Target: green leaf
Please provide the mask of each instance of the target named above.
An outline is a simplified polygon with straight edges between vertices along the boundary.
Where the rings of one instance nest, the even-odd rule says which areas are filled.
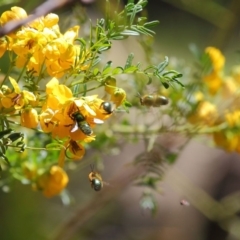
[[[124,67],[124,70],[130,67],[131,65],[132,67],[132,63],[134,56],[134,54],[132,53],[130,53],[126,61],[126,63]]]
[[[72,92],[74,97],[77,97],[80,87],[80,84],[77,84],[72,87]]]
[[[77,38],[75,41],[79,42],[84,48],[86,46],[86,42],[84,38]]]
[[[7,148],[8,147],[4,145],[2,141],[0,143],[0,153],[4,155],[6,152]]]
[[[129,108],[132,107],[132,104],[129,102],[125,100],[124,102],[124,106]]]
[[[152,79],[149,75],[148,78],[147,86],[148,84],[149,86],[152,82]]]
[[[140,24],[147,21],[147,17],[139,17],[137,21],[139,24]]]
[[[10,163],[8,159],[4,154],[0,153],[0,156],[7,164],[8,165],[10,166]]]
[[[6,135],[7,134],[8,134],[12,132],[12,129],[7,129],[0,132],[0,139]]]
[[[24,134],[19,132],[16,132],[11,134],[7,137],[13,142],[17,140],[22,139],[24,138]]]
[[[109,44],[105,44],[103,45],[97,49],[98,53],[100,53],[107,50],[111,48],[111,45]]]
[[[112,72],[112,68],[110,67],[107,68],[106,67],[102,73],[104,75],[106,75]]]
[[[184,75],[180,73],[173,76],[174,80],[176,78],[180,78]]]
[[[169,88],[169,84],[166,82],[162,82],[163,86],[167,89]]]
[[[113,40],[122,40],[127,38],[127,34],[126,36],[120,35],[123,33],[118,33],[120,34],[112,35],[111,35],[110,39]]]
[[[117,75],[123,73],[124,69],[121,67],[117,67],[113,69],[112,73],[113,75]]]
[[[92,67],[97,65],[101,60],[98,55],[96,58],[94,58],[92,65]]]
[[[99,69],[97,68],[96,67],[93,71],[93,75],[95,76],[99,73]]]
[[[83,92],[82,96],[85,97],[87,92],[87,84],[85,82],[83,85]]]
[[[144,24],[143,26],[147,28],[155,26],[159,24],[160,22],[158,20],[154,20],[156,21],[153,21],[145,23]]]
[[[132,66],[126,69],[124,69],[124,73],[133,73],[137,71],[138,69],[138,67],[136,66]]]
[[[165,60],[158,65],[157,68],[157,72],[160,73],[168,66],[169,62],[168,58],[169,57],[165,56]]]
[[[112,63],[112,61],[108,61],[105,65],[103,69],[103,71],[108,68],[111,67]]]
[[[185,88],[184,84],[183,84],[178,80],[174,78],[173,81],[174,79],[174,83],[175,82],[181,86],[181,87]]]
[[[130,30],[125,29],[127,30],[125,30],[120,33],[121,35],[132,36],[137,36],[140,34],[136,31]]]
[[[130,17],[129,24],[132,25],[135,19],[136,15],[137,11],[138,13],[138,8],[135,6],[137,5],[135,5],[132,10],[131,16]]]

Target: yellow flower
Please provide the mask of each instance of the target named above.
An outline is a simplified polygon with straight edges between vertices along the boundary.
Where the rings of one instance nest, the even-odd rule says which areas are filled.
[[[233,67],[231,72],[231,76],[233,77],[236,82],[236,83],[240,84],[240,65],[237,65]]]
[[[239,152],[240,148],[239,149],[240,143],[240,137],[238,135],[232,134],[227,134],[226,132],[220,131],[222,132],[217,132],[213,134],[213,138],[216,145],[219,146],[227,151],[235,151]]]
[[[222,85],[222,94],[225,99],[228,99],[234,96],[236,93],[238,89],[238,87],[235,80],[233,79],[235,78],[230,77],[226,77],[225,80]]]
[[[117,107],[121,105],[126,99],[126,91],[125,93],[124,89],[120,88],[115,88],[115,90],[111,95],[111,100],[116,106]]]
[[[220,50],[214,47],[207,47],[205,50],[205,51],[209,56],[211,60],[214,73],[215,72],[217,72],[221,71],[224,66],[225,62],[225,58],[222,54]]]
[[[236,110],[236,111],[229,113],[228,112],[225,116],[226,121],[230,127],[240,127],[240,110]]]
[[[67,156],[68,157],[75,160],[81,160],[82,158],[85,154],[85,150],[83,146],[77,142],[72,140],[70,140],[68,145],[66,154]]]
[[[109,77],[106,79],[105,86],[105,91],[110,94],[113,94],[114,90],[115,92],[116,84],[116,79],[111,77]]]
[[[36,99],[35,95],[31,92],[25,90],[21,91],[17,83],[14,78],[9,77],[9,79],[14,89],[14,92],[11,93],[6,95],[1,98],[1,102],[3,107],[8,108],[14,107],[16,110],[19,109],[24,108],[22,107],[32,102],[36,101]]]
[[[35,180],[35,179],[37,176],[37,168],[35,164],[28,162],[24,162],[22,166],[23,173],[26,178],[30,180]]]
[[[193,124],[199,123],[202,124],[209,126],[213,125],[217,119],[218,115],[218,113],[215,105],[207,101],[202,101],[204,102],[200,102],[195,112],[188,117],[188,121]]]
[[[43,132],[47,133],[52,132],[55,126],[54,121],[54,116],[55,112],[51,109],[48,109],[44,111],[39,115],[39,120],[41,128],[43,131]]]
[[[11,11],[6,11],[2,14],[0,18],[0,22],[2,26],[6,24],[8,22],[12,20],[18,20],[23,19],[27,17],[27,13],[26,12],[23,8],[17,7],[16,6],[11,8]]]
[[[38,178],[36,183],[39,190],[42,190],[43,194],[47,197],[52,197],[58,194],[65,188],[68,183],[69,180],[67,175],[66,173],[61,167],[57,166],[52,166],[50,170],[46,173],[45,173]]]
[[[66,42],[73,44],[75,40],[78,36],[79,31],[80,27],[79,26],[75,26],[70,28],[64,33],[63,38],[64,38]]]
[[[218,72],[212,72],[212,73],[204,77],[203,79],[207,86],[210,93],[210,94],[215,95],[220,88],[221,88],[223,80],[222,79]]]
[[[23,109],[21,112],[21,124],[23,127],[32,128],[36,128],[38,124],[38,114],[36,110],[32,108],[30,109]]]
[[[61,167],[63,167],[65,162],[65,158],[67,157],[73,160],[81,160],[85,154],[85,150],[83,146],[79,143],[71,139],[70,140],[65,142],[64,145],[65,148],[62,148],[62,151],[61,149],[58,161],[58,165]]]
[[[105,102],[102,99],[96,98],[94,100],[89,102],[88,105],[96,114],[95,118],[99,119],[104,120],[110,117],[111,115],[112,114],[107,114],[105,110],[104,111],[102,104]]]
[[[1,39],[0,37],[0,57],[2,57],[5,52],[6,51],[8,46],[8,41],[7,43],[6,37],[2,37]]]
[[[48,83],[46,86],[46,93],[49,95],[54,95],[58,100],[60,104],[64,104],[67,101],[73,97],[71,90],[66,86],[62,84],[59,84],[59,82],[56,78],[52,78]]]
[[[59,20],[59,19],[58,15],[57,15],[53,13],[51,13],[47,14],[43,19],[44,25],[46,28],[51,28],[56,25],[58,24]]]
[[[194,97],[197,102],[203,101],[204,97],[204,94],[201,92],[199,91],[194,93]]]

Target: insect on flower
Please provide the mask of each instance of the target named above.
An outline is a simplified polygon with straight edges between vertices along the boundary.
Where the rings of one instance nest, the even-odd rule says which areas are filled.
[[[141,105],[143,105],[149,107],[159,107],[163,105],[167,105],[169,102],[169,100],[165,97],[156,93],[154,94],[147,94],[143,96],[141,96],[138,92],[138,96],[140,100]]]
[[[71,132],[75,132],[78,129],[80,129],[85,135],[90,136],[93,132],[90,126],[87,122],[86,119],[79,110],[75,112],[69,116],[76,122],[74,126],[71,130]]]
[[[100,108],[101,108],[106,112],[104,114],[108,115],[106,114],[112,114],[113,112],[113,108],[111,103],[109,102],[102,102],[100,106]]]
[[[97,172],[94,171],[94,166],[92,165],[90,165],[91,169],[91,171],[88,176],[89,180],[91,184],[91,187],[96,191],[100,191],[102,189],[103,185],[103,181],[101,175]]]

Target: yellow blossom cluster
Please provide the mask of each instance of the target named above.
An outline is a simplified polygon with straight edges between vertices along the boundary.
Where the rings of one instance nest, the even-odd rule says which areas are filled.
[[[47,196],[52,196],[59,193],[66,185],[68,181],[67,175],[61,167],[63,167],[66,156],[78,160],[84,156],[85,150],[81,142],[90,142],[96,139],[92,130],[96,125],[98,123],[103,123],[103,121],[111,116],[111,112],[106,112],[103,106],[104,101],[95,95],[77,98],[73,96],[71,89],[60,83],[56,78],[52,78],[46,85],[46,100],[41,101],[32,93],[25,90],[21,91],[19,86],[15,79],[8,77],[13,87],[13,89],[3,86],[0,92],[0,102],[2,112],[14,113],[16,116],[20,115],[20,122],[22,126],[29,128],[39,128],[46,133],[51,133],[52,137],[55,138],[62,139],[63,145],[59,158],[58,163],[59,166],[54,166],[45,172],[38,174],[35,168],[24,167],[25,176],[34,183],[34,186],[38,189],[43,190],[43,193]],[[81,128],[81,124],[91,130],[88,134]],[[73,117],[76,113],[81,115],[80,121]],[[40,108],[40,112],[36,110]]]
[[[7,51],[12,51],[17,55],[16,62],[16,66],[20,68],[24,67],[26,64],[27,70],[34,70],[35,75],[39,75],[44,70],[43,65],[46,69],[48,74],[55,77],[61,77],[74,66],[75,70],[83,70],[88,68],[88,65],[82,64],[85,58],[91,57],[87,52],[81,51],[81,46],[74,43],[75,40],[78,36],[79,26],[75,26],[69,29],[63,34],[60,31],[58,23],[59,19],[56,14],[51,13],[43,17],[39,18],[25,26],[23,26],[16,32],[6,35],[0,39],[0,57]],[[25,10],[19,7],[12,7],[11,10],[3,13],[0,18],[0,23],[3,27],[8,21],[22,19],[27,17]],[[81,52],[81,58],[79,57]]]
[[[193,114],[192,114],[188,117],[188,121],[192,124],[201,124],[209,126],[211,126],[214,124],[218,117],[218,112],[216,106],[210,102],[203,100],[204,101],[200,101],[196,109]]]
[[[224,57],[219,49],[212,47],[208,47],[205,49],[205,53],[208,54],[212,64],[212,69],[209,74],[205,75],[203,80],[204,82],[207,86],[209,91],[212,95],[216,94],[219,89],[222,85],[223,80],[222,77],[222,70],[224,66],[225,62],[225,57]]]
[[[207,91],[199,89],[193,95],[195,103],[195,106],[186,119],[192,124],[201,126],[203,128],[208,128],[207,132],[212,133],[213,139],[216,145],[228,151],[235,151],[240,153],[240,112],[239,108],[240,104],[240,91],[238,90],[240,87],[240,66],[234,66],[230,74],[231,75],[225,75],[223,71],[225,60],[225,58],[219,49],[212,47],[207,47],[205,50],[209,57],[212,65],[211,72],[204,76],[203,80],[207,87]]]
[[[226,128],[221,131],[218,131],[213,134],[215,144],[219,146],[230,152],[235,151],[239,153],[240,153],[240,110],[237,110],[226,114],[225,115],[225,121],[227,125]]]
[[[19,122],[21,126],[37,130],[51,135],[53,139],[57,139],[61,148],[58,160],[46,168],[27,162],[22,166],[24,176],[31,182],[34,189],[41,190],[45,196],[50,197],[60,193],[66,186],[68,182],[68,177],[63,168],[65,159],[67,157],[74,160],[78,160],[82,159],[85,153],[84,144],[95,140],[95,136],[92,129],[98,124],[102,124],[104,120],[110,117],[113,111],[111,103],[99,98],[95,95],[80,97],[74,97],[72,89],[60,83],[58,79],[71,71],[78,73],[89,68],[88,64],[83,63],[92,57],[90,52],[75,43],[78,36],[79,26],[75,26],[69,29],[63,34],[60,31],[58,24],[59,19],[57,15],[52,13],[41,17],[0,39],[0,58],[7,51],[16,56],[14,63],[17,68],[22,68],[26,71],[31,71],[33,75],[39,77],[44,73],[52,78],[47,83],[44,88],[39,84],[39,80],[33,83],[36,90],[22,90],[22,86],[21,79],[16,80],[10,76],[6,77],[4,81],[0,86],[0,108],[2,113],[14,118],[15,122]],[[25,10],[19,7],[12,7],[11,10],[3,13],[0,18],[0,23],[2,27],[11,20],[23,19],[27,17]],[[120,106],[126,98],[126,94],[124,90],[116,87],[116,83],[106,82],[106,88],[111,89],[107,91],[111,96],[111,102],[115,103],[116,107]],[[5,83],[9,79],[9,84]]]
[[[43,131],[47,133],[51,133],[54,138],[67,139],[64,145],[70,152],[73,156],[73,158],[80,159],[82,158],[85,152],[83,147],[79,142],[90,142],[94,140],[96,136],[92,135],[91,129],[95,127],[97,123],[102,123],[102,121],[108,118],[111,114],[108,113],[103,109],[102,104],[105,102],[96,95],[78,98],[73,97],[71,90],[67,86],[58,83],[60,82],[54,77],[46,86],[46,91],[47,97],[45,102],[42,107],[42,111],[39,116],[40,125]],[[80,122],[73,117],[75,113],[81,114],[82,118]],[[90,129],[90,133],[86,134],[81,126],[81,123],[83,127]],[[74,125],[79,125],[73,132]],[[58,163],[62,163],[63,159],[61,158]],[[60,156],[63,156],[61,153]],[[65,151],[64,149],[61,151]]]

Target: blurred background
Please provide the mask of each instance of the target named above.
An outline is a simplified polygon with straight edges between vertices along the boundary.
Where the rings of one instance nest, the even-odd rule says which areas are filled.
[[[240,188],[240,157],[236,154],[230,154],[205,144],[205,139],[191,140],[182,151],[175,164],[166,170],[160,186],[161,193],[154,193],[158,208],[157,212],[153,218],[149,211],[141,209],[139,201],[145,189],[133,185],[130,179],[139,173],[133,170],[130,163],[144,151],[144,141],[123,141],[124,137],[119,138],[111,149],[100,151],[89,147],[86,155],[82,161],[73,166],[69,165],[68,170],[70,181],[67,191],[69,195],[47,199],[39,192],[32,191],[29,186],[16,182],[11,183],[9,192],[0,191],[0,240],[63,240],[67,239],[76,240],[104,239],[125,240],[208,240],[239,239],[240,233],[238,213],[240,199],[238,192]],[[155,29],[154,51],[159,53],[160,57],[168,56],[171,63],[189,69],[193,68],[195,59],[189,49],[190,44],[194,44],[201,50],[208,46],[214,46],[221,49],[226,58],[226,71],[233,65],[239,64],[240,10],[240,2],[236,0],[174,0],[162,1],[149,1],[146,13],[150,20],[159,20],[160,24]],[[114,43],[113,48],[104,57],[106,61],[111,60],[117,65],[123,64],[128,54],[133,51],[136,60],[144,61],[144,51],[135,38],[130,38],[125,41]],[[100,170],[106,184],[101,192],[95,192],[90,186],[88,176],[92,159],[95,155],[102,160],[103,165],[96,166]],[[0,1],[0,11],[4,11],[15,5],[23,7],[29,12],[37,6],[37,1],[15,1]],[[85,5],[87,13],[93,21],[102,16],[101,10],[105,1],[101,0]],[[158,140],[165,143],[173,149],[183,141],[180,136],[166,136]],[[69,6],[57,11],[64,19],[70,19],[73,9]],[[128,113],[116,113],[111,121],[116,121]],[[233,201],[230,197],[224,202],[219,203],[223,198],[232,193],[237,194]],[[180,204],[183,199],[191,205],[187,206]],[[219,212],[225,212],[224,218],[217,217]],[[134,108],[129,115],[134,119]]]

